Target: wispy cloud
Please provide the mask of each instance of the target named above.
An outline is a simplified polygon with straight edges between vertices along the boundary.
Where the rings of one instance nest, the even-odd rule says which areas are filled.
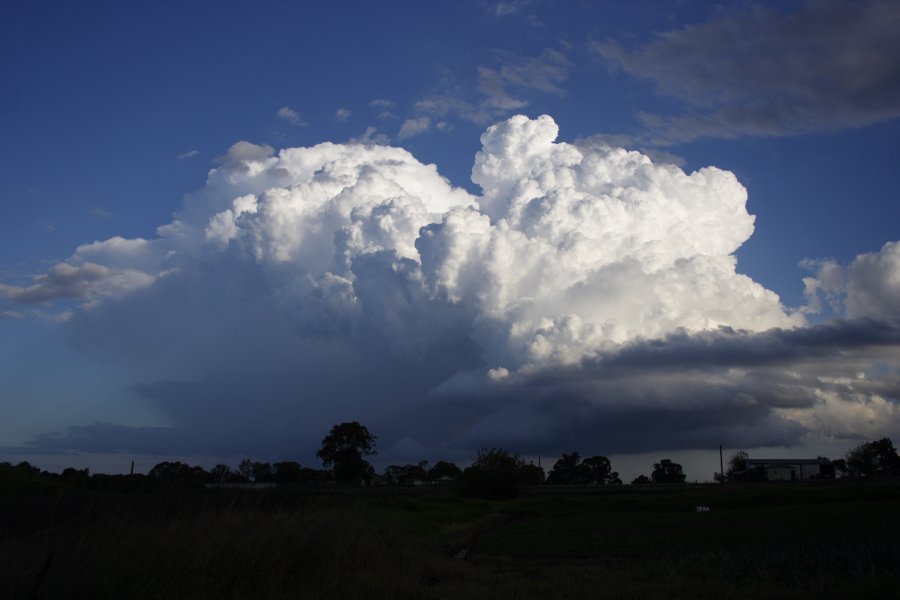
[[[350,138],[347,143],[353,144],[374,145],[386,145],[390,144],[391,140],[390,136],[382,132],[380,132],[373,126],[369,126],[362,135]]]
[[[398,137],[401,141],[427,132],[431,127],[431,121],[430,117],[424,116],[415,118],[408,119],[402,124],[398,133]]]
[[[13,310],[5,310],[0,312],[0,319],[13,319],[20,320],[26,318],[24,314]]]
[[[523,18],[532,25],[537,26],[541,26],[542,24],[534,10],[535,0],[501,0],[493,2],[489,2],[484,5],[486,11],[490,14],[498,18],[518,17]]]
[[[288,106],[283,106],[277,110],[276,115],[279,118],[289,122],[293,125],[301,127],[307,126],[309,124],[302,120],[299,113]]]
[[[809,0],[796,10],[758,6],[723,9],[706,22],[659,34],[652,42],[631,49],[614,39],[595,43],[594,52],[612,68],[654,83],[660,94],[681,101],[688,110],[667,115],[640,114],[648,133],[659,143],[681,142],[703,137],[780,136],[861,126],[900,116],[900,3],[882,0],[821,2]]]
[[[339,108],[335,113],[335,119],[339,121],[344,121],[348,120],[352,113],[351,109],[343,108]]]
[[[476,94],[467,93],[459,89],[430,95],[416,102],[415,109],[419,112],[435,117],[451,115],[481,124],[509,114],[528,105],[528,101],[520,95],[530,92],[537,92],[564,95],[562,84],[567,80],[571,63],[563,53],[553,49],[545,49],[540,55],[522,58],[509,53],[496,53],[496,65],[477,67]]]
[[[386,99],[381,98],[377,98],[369,101],[369,106],[380,109],[388,109],[392,108],[396,106],[396,102]]]
[[[95,206],[90,209],[91,214],[103,218],[108,219],[113,217],[111,212],[100,207]]]
[[[194,149],[195,150],[190,150],[181,154],[177,155],[176,159],[183,160],[192,158],[199,155],[199,151]]]

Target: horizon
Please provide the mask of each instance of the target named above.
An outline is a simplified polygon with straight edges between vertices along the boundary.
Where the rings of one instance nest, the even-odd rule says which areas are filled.
[[[207,467],[222,461],[289,459],[309,467],[321,439],[336,422],[360,421],[379,437],[376,466],[447,460],[463,466],[479,447],[499,447],[551,465],[564,452],[608,456],[626,483],[664,457],[682,464],[689,481],[710,481],[719,467],[718,446],[773,458],[840,457],[863,441],[900,436],[900,175],[895,164],[900,152],[900,7],[885,0],[752,2],[730,7],[660,2],[554,6],[540,0],[471,1],[456,4],[374,6],[353,0],[312,7],[265,1],[248,12],[227,1],[212,13],[200,5],[11,3],[0,9],[2,83],[0,160],[0,408],[0,459],[90,469],[178,460]]]

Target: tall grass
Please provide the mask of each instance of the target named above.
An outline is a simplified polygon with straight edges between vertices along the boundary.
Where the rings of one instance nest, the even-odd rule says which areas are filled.
[[[446,490],[273,490],[264,492],[181,490],[120,494],[89,492],[57,486],[0,487],[0,598],[240,598],[245,599],[566,598],[712,598],[896,596],[900,578],[900,517],[896,512],[899,483],[884,482],[865,486],[687,487],[654,489],[546,490],[506,502],[461,499]],[[692,513],[694,502],[714,507],[711,513]],[[453,558],[465,549],[465,559]]]

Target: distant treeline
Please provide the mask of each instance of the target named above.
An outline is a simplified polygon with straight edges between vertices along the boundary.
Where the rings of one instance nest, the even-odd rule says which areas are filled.
[[[523,485],[621,485],[622,481],[606,456],[592,456],[582,460],[578,452],[564,453],[548,473],[541,467],[503,449],[480,449],[470,466],[462,469],[454,463],[441,460],[431,465],[426,461],[403,465],[390,465],[380,474],[369,472],[365,476],[348,481],[336,476],[335,469],[318,469],[306,467],[295,461],[263,462],[244,459],[235,468],[219,463],[209,470],[179,461],[165,461],[156,465],[146,474],[112,475],[90,473],[89,469],[66,468],[60,473],[45,472],[25,461],[14,465],[8,462],[0,463],[3,471],[91,489],[138,490],[162,487],[228,487],[255,486],[263,484],[326,486],[341,484],[376,486],[423,486],[456,485],[463,494],[476,496],[505,497],[514,495],[517,487]],[[683,482],[685,478],[680,465],[665,459],[654,465],[653,478],[642,477],[638,482]]]
[[[357,422],[336,424],[323,441],[317,454],[325,469],[304,467],[296,461],[262,462],[244,459],[235,468],[220,463],[208,470],[179,461],[157,463],[147,474],[114,475],[90,474],[88,469],[66,468],[59,474],[42,471],[25,461],[18,464],[0,463],[1,471],[95,489],[137,490],[161,487],[231,487],[267,485],[311,485],[420,486],[453,485],[464,495],[499,498],[514,496],[520,485],[621,485],[622,481],[607,457],[599,455],[582,458],[578,452],[564,453],[547,474],[541,466],[523,460],[520,455],[500,448],[482,449],[475,456],[470,466],[463,469],[451,462],[441,460],[430,466],[427,461],[403,465],[390,465],[379,475],[364,457],[375,453],[375,436]],[[900,475],[900,457],[889,438],[864,443],[849,451],[845,459],[829,461],[823,476],[832,478],[836,475],[859,477]],[[654,463],[650,476],[640,475],[631,484],[683,483],[686,479],[682,466],[668,459]],[[760,469],[747,469],[748,453],[739,451],[729,459],[729,469],[723,474],[716,474],[716,479],[728,481],[755,480],[765,475]]]

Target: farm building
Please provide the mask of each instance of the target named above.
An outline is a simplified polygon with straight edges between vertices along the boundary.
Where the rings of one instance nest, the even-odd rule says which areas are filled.
[[[744,461],[745,467],[743,473],[753,479],[760,479],[768,481],[785,481],[830,478],[834,477],[834,469],[830,460],[824,458],[808,459],[756,459],[748,458]]]

